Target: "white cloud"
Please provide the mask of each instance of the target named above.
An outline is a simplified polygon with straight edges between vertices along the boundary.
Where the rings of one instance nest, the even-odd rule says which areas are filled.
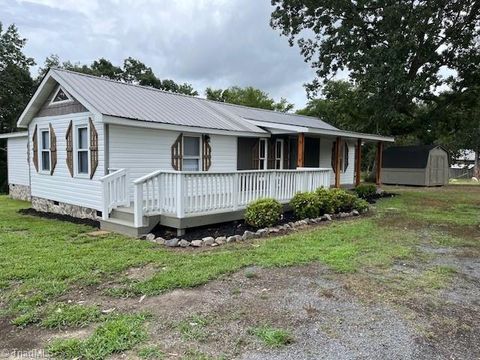
[[[64,60],[75,62],[88,63],[102,56],[118,64],[129,56],[137,58],[153,68],[159,77],[189,82],[202,92],[206,86],[220,87],[253,85],[268,92],[277,99],[283,96],[301,108],[307,99],[302,84],[313,79],[313,71],[303,61],[298,49],[289,47],[287,41],[269,26],[271,7],[268,1],[248,0],[135,0],[108,0],[104,1],[90,0],[42,0],[16,1],[0,0],[0,20],[6,24],[16,23],[22,35],[28,38],[26,52],[41,64],[48,55],[56,53]]]

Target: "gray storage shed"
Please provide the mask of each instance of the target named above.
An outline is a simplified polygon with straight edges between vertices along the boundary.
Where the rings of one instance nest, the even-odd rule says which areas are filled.
[[[449,178],[449,161],[448,152],[440,146],[434,145],[424,145],[422,146],[396,146],[385,149],[383,153],[382,172],[382,182],[385,184],[427,186],[442,186],[448,184]]]

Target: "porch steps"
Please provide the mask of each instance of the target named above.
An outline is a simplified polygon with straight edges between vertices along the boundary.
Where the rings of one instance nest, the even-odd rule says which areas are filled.
[[[134,212],[132,207],[120,207],[112,211],[108,220],[100,220],[100,228],[104,230],[122,234],[133,237],[139,237],[146,234],[154,228],[158,223],[160,219],[160,216],[155,216],[143,217],[143,226],[137,229],[134,225]]]

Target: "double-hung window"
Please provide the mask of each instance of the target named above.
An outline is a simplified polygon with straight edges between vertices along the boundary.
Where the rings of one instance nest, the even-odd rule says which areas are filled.
[[[275,169],[283,169],[283,165],[284,141],[283,139],[277,139],[275,142]]]
[[[260,170],[267,169],[267,165],[268,147],[268,143],[267,139],[260,139],[259,142],[259,168]]]
[[[200,171],[200,163],[201,155],[200,148],[201,144],[200,137],[194,136],[183,136],[183,165],[182,169],[185,171]]]
[[[49,130],[45,129],[46,130],[41,130],[41,170],[46,172],[50,171],[51,167],[50,141],[50,134]]]
[[[77,164],[76,171],[77,169],[77,174],[81,175],[85,175],[89,173],[89,158],[88,153],[89,155],[88,142],[88,126],[80,126],[76,128],[76,156]]]

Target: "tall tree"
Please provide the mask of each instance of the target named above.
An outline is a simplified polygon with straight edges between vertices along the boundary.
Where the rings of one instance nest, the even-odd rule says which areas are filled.
[[[325,85],[321,90],[321,97],[309,100],[305,108],[297,111],[299,114],[317,117],[341,129],[360,132],[375,132],[377,130],[371,120],[373,110],[368,108],[364,100],[364,96],[359,89],[350,82],[340,80],[338,81],[332,80],[325,83]]]
[[[60,68],[108,78],[115,80],[124,81],[128,83],[132,83],[144,86],[148,86],[166,91],[188,95],[197,96],[198,92],[188,83],[179,84],[172,80],[168,79],[162,80],[155,75],[152,69],[140,61],[131,57],[124,60],[122,67],[113,65],[110,61],[103,58],[96,60],[90,65],[75,63],[68,61],[60,61],[58,55],[51,55],[45,59],[44,65],[39,72],[39,81],[50,67]]]
[[[456,71],[459,75],[452,81],[457,82],[463,81],[469,67],[478,67],[480,62],[480,49],[478,40],[480,33],[480,2],[476,0],[427,0],[407,1],[387,0],[383,1],[371,0],[354,1],[322,0],[317,1],[299,0],[271,0],[276,7],[271,16],[271,26],[289,38],[290,45],[297,43],[305,59],[316,71],[317,77],[306,88],[313,94],[320,88],[324,81],[341,70],[347,70],[351,79],[366,96],[364,100],[374,110],[373,119],[379,132],[394,135],[409,134],[416,130],[419,122],[417,107],[418,102],[432,102],[438,99],[437,90],[448,81],[441,74],[441,69],[447,68]]]
[[[23,53],[23,49],[26,43],[26,39],[22,38],[14,25],[10,25],[7,29],[3,30],[2,24],[0,21],[0,133],[5,133],[14,131],[16,127],[16,122],[21,112],[31,96],[33,88],[33,81],[30,75],[29,67],[34,65],[34,60],[28,57]],[[0,192],[6,191],[7,177],[5,142],[0,143]]]
[[[233,86],[226,89],[217,89],[207,88],[205,92],[207,99],[234,104],[282,112],[288,112],[295,106],[283,98],[278,102],[269,96],[269,94],[259,89],[252,87],[248,87],[242,88],[237,86]]]

